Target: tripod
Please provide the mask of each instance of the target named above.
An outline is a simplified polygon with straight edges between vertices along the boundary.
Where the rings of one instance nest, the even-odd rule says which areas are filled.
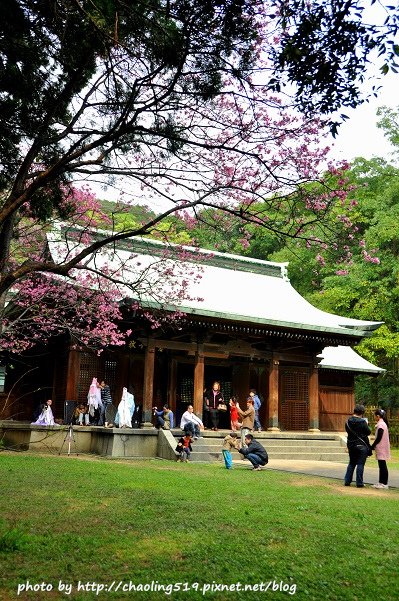
[[[73,442],[76,455],[78,455],[75,437],[74,434],[72,422],[71,422],[68,427],[64,440],[59,451],[59,455],[61,454],[63,447],[66,442],[68,443],[68,448],[67,455],[70,456],[71,452],[71,446],[72,442]]]

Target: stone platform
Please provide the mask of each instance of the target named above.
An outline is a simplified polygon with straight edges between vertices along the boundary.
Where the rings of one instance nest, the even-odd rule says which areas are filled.
[[[0,422],[0,438],[4,446],[10,450],[48,452],[63,454],[96,454],[102,456],[117,458],[160,458],[174,460],[177,440],[182,434],[182,430],[165,431],[152,428],[133,429],[129,428],[108,428],[92,426],[59,426],[49,427],[33,425],[29,423],[6,420]],[[345,436],[339,433],[305,432],[258,432],[253,434],[268,451],[270,459],[279,460],[301,460],[347,462],[347,456],[345,449]],[[215,432],[206,430],[199,440],[193,441],[192,461],[201,462],[222,462],[222,450],[223,438],[230,432],[222,430]]]

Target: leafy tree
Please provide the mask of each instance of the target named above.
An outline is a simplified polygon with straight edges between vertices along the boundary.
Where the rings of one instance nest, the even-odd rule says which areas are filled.
[[[344,107],[356,107],[367,99],[367,93],[377,93],[377,83],[373,84],[364,97],[362,90],[369,64],[379,65],[382,74],[386,74],[391,70],[396,73],[398,66],[399,47],[397,37],[399,22],[399,15],[396,3],[356,0],[281,0],[275,3],[277,10],[276,18],[283,31],[271,53],[273,58],[275,69],[275,76],[272,83],[276,89],[280,89],[286,81],[296,85],[296,99],[303,111],[316,110],[323,114],[329,114],[334,110],[340,110]],[[332,131],[336,133],[339,121],[348,118],[343,113],[337,121],[331,120]]]
[[[23,287],[40,286],[50,278],[69,284],[84,274],[89,257],[124,238],[151,234],[166,238],[172,234],[184,242],[187,237],[173,216],[193,219],[215,209],[249,224],[251,228],[264,227],[271,235],[312,239],[315,222],[323,233],[323,223],[342,196],[327,184],[309,195],[308,182],[317,180],[328,151],[322,144],[324,123],[312,114],[303,118],[288,110],[280,98],[269,94],[274,81],[268,56],[276,44],[276,35],[288,33],[284,3],[253,0],[167,0],[82,0],[3,0],[0,8],[0,310],[3,315],[10,293],[26,298]],[[155,198],[164,200],[166,209],[157,215],[150,212],[140,216],[126,212],[108,223],[109,234],[101,238],[90,236],[88,231],[105,223],[97,208],[79,200],[77,181],[94,181],[123,187],[122,201],[144,194],[150,207]],[[83,227],[76,250],[57,262],[46,252],[45,235],[57,219],[66,219]],[[96,271],[99,286],[118,297],[119,275]],[[12,332],[10,322],[3,323],[3,333]],[[136,293],[144,281],[133,278]],[[300,11],[306,20],[309,8],[304,4]],[[288,59],[279,63],[282,70],[291,63]],[[301,81],[294,73],[288,73],[288,79]],[[275,8],[280,6],[282,19],[276,16]],[[314,107],[309,96],[310,114]]]
[[[377,124],[379,128],[383,129],[385,135],[394,147],[396,149],[396,153],[398,152],[399,142],[399,111],[391,108],[385,107],[380,107],[377,112],[377,115],[381,118]]]
[[[347,175],[354,187],[349,196],[356,200],[351,217],[355,226],[359,231],[360,238],[350,243],[347,261],[337,263],[333,255],[325,253],[322,264],[317,259],[316,250],[307,248],[294,249],[287,244],[281,252],[272,255],[275,260],[290,260],[289,272],[291,279],[311,303],[327,311],[366,320],[370,319],[385,322],[371,337],[364,339],[357,349],[366,359],[386,369],[385,375],[379,379],[359,378],[357,396],[368,402],[388,406],[399,406],[399,194],[399,170],[380,159],[371,160],[357,159]]]

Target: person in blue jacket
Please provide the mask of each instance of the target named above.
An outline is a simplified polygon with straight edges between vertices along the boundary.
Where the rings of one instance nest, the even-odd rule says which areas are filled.
[[[255,389],[251,389],[249,394],[252,399],[253,399],[255,412],[254,426],[254,430],[259,432],[262,430],[261,425],[259,418],[259,411],[262,403]]]

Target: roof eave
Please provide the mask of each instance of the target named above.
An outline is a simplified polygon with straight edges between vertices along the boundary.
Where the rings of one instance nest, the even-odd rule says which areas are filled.
[[[146,307],[151,308],[155,308],[173,312],[177,310],[188,315],[194,315],[198,317],[211,318],[219,319],[225,321],[229,321],[267,326],[271,326],[279,328],[326,333],[327,334],[335,334],[356,339],[358,340],[365,337],[370,337],[374,331],[367,329],[363,329],[351,327],[346,328],[342,327],[337,328],[335,327],[321,326],[317,325],[275,320],[270,319],[266,320],[258,317],[235,314],[226,314],[205,309],[199,310],[195,308],[181,306],[177,307],[169,306],[165,305],[161,307],[154,302],[145,302]]]

